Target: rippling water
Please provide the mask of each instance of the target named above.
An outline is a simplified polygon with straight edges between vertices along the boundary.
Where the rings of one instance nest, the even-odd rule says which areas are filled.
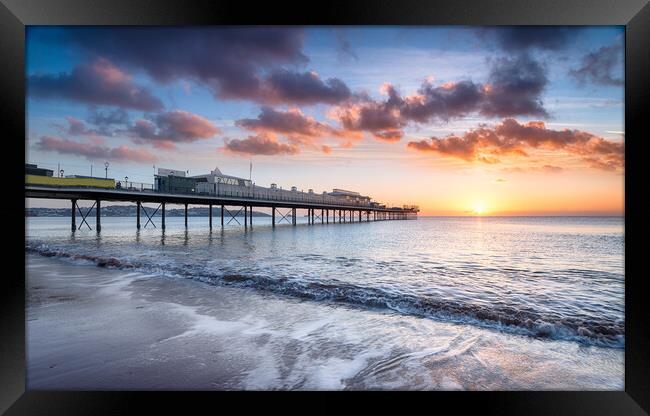
[[[100,265],[192,279],[212,285],[253,288],[258,291],[317,302],[336,302],[360,309],[385,310],[396,314],[417,316],[440,322],[461,323],[534,338],[566,340],[580,344],[619,349],[624,347],[624,220],[618,217],[540,217],[420,218],[415,221],[391,221],[364,223],[306,225],[304,217],[298,226],[281,225],[271,230],[269,218],[255,218],[253,228],[246,231],[240,226],[217,227],[210,233],[207,218],[190,218],[189,230],[184,230],[182,218],[168,218],[166,232],[149,227],[136,233],[135,218],[103,218],[101,235],[87,229],[71,234],[68,218],[27,218],[27,251],[41,254],[94,262]]]

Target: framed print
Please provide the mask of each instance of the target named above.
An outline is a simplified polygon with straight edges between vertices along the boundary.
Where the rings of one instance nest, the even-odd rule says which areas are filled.
[[[643,273],[629,266],[639,258],[641,192],[633,188],[639,179],[648,91],[648,5],[645,1],[549,2],[354,2],[324,5],[316,14],[302,6],[237,4],[233,2],[2,2],[3,108],[10,168],[3,214],[10,226],[6,255],[18,272],[7,275],[3,303],[3,409],[9,414],[109,412],[148,407],[153,394],[158,405],[179,404],[175,390],[194,402],[212,403],[214,392],[329,391],[382,392],[372,403],[383,405],[397,391],[420,391],[455,407],[508,414],[648,414],[648,330]],[[279,392],[265,395],[263,400],[294,399]]]

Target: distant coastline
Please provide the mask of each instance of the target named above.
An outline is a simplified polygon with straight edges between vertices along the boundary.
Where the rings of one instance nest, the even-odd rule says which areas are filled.
[[[71,215],[70,208],[25,208],[25,217],[68,217]],[[101,217],[136,217],[136,205],[125,206],[116,205],[102,207]],[[188,209],[188,217],[204,217],[208,216],[209,207],[193,207]],[[168,217],[184,217],[184,208],[175,208],[173,209],[166,209],[165,214]],[[253,217],[270,217],[270,215],[262,212],[253,211]],[[212,213],[215,217],[221,215],[221,207],[213,207]],[[153,208],[146,208],[147,212],[150,216],[156,210]],[[94,217],[96,212],[93,208],[88,214],[89,217]],[[89,208],[81,208],[84,215]],[[156,214],[157,217],[161,215],[160,209]],[[142,218],[146,217],[145,213],[141,212]],[[236,210],[229,210],[234,214]],[[243,216],[243,211],[238,216]]]

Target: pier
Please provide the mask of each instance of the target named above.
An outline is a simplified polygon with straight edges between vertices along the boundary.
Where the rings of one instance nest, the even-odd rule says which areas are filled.
[[[34,198],[66,200],[71,201],[71,228],[73,232],[82,228],[94,229],[86,218],[95,210],[94,230],[101,232],[101,210],[102,202],[132,202],[137,205],[135,227],[138,229],[151,223],[155,228],[154,217],[160,211],[160,226],[164,231],[166,204],[182,205],[185,209],[184,224],[188,225],[188,205],[201,205],[209,207],[209,228],[213,227],[212,207],[221,207],[220,227],[233,223],[241,224],[246,229],[253,226],[253,208],[271,208],[271,227],[285,223],[293,226],[297,225],[297,210],[306,210],[309,225],[337,223],[344,224],[376,221],[417,219],[418,208],[414,206],[388,207],[367,201],[345,201],[326,195],[312,194],[297,192],[293,195],[277,192],[267,192],[268,188],[261,188],[259,193],[253,186],[245,191],[235,191],[226,189],[204,194],[190,193],[166,192],[140,186],[123,186],[113,189],[106,189],[93,187],[37,185],[27,183],[25,187],[25,198]],[[92,207],[88,208],[81,208],[78,201],[93,201]],[[146,203],[156,204],[156,208],[150,212],[141,204]],[[243,224],[238,220],[243,212]]]

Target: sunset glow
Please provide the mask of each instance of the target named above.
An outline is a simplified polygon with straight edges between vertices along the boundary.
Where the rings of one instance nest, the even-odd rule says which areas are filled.
[[[487,212],[486,211],[485,205],[481,202],[479,202],[474,205],[473,212],[477,215],[482,215]]]

